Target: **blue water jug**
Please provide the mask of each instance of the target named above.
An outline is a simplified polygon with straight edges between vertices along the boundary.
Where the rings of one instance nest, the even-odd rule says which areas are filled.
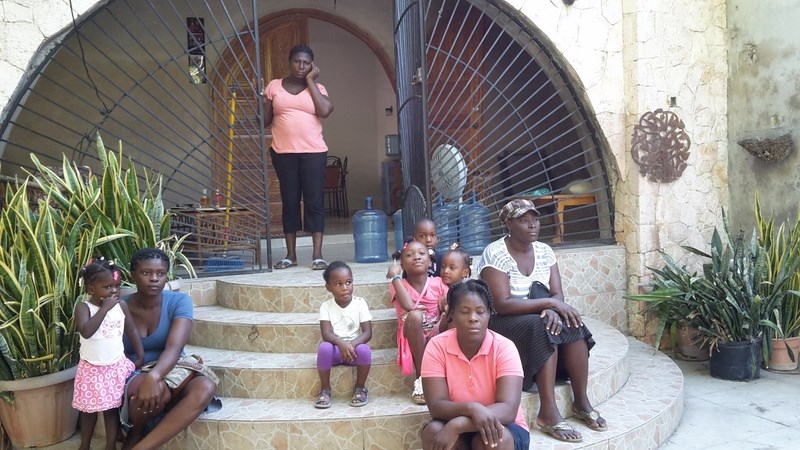
[[[373,209],[373,198],[367,195],[365,209],[356,212],[353,217],[353,231],[355,254],[355,261],[361,263],[385,262],[388,258],[387,221],[387,217],[384,211]]]
[[[402,209],[398,209],[393,215],[394,238],[395,240],[395,250],[399,252],[402,248],[404,241],[405,236],[403,232],[403,222]]]
[[[442,253],[449,249],[452,244],[458,240],[458,205],[455,203],[445,203],[440,196],[432,211],[433,220],[436,227],[439,240],[439,245],[435,248],[438,252]]]
[[[468,204],[463,204],[459,210],[459,242],[470,255],[480,255],[486,246],[491,242],[490,213],[489,209],[477,202],[475,193],[473,193]]]

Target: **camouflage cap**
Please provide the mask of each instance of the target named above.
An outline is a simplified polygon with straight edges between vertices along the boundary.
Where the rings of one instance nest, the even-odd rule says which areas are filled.
[[[529,211],[532,211],[535,215],[539,216],[540,214],[532,201],[527,199],[518,198],[510,201],[502,208],[499,214],[500,223],[505,224],[510,219],[520,217]]]

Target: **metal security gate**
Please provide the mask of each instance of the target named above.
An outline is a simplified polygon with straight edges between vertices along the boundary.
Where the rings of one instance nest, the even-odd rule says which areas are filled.
[[[478,0],[396,0],[398,103],[403,160],[407,193],[403,225],[410,226],[406,217],[437,216],[437,208],[452,211],[474,200],[495,212],[512,197],[531,198],[543,212],[542,238],[555,244],[597,242],[613,242],[613,209],[609,176],[613,163],[606,165],[599,128],[590,115],[572,80],[533,25],[514,15],[503,2]],[[425,194],[428,203],[413,202],[416,189]],[[499,235],[502,230],[493,213],[493,234]],[[416,56],[425,53],[424,64]],[[414,110],[404,115],[402,107]],[[405,117],[411,124],[403,127]],[[420,20],[418,25],[405,22]]]
[[[187,249],[200,272],[213,274],[218,270],[257,270],[271,266],[270,238],[280,231],[280,203],[277,182],[266,154],[271,137],[261,124],[260,82],[286,73],[288,48],[309,38],[308,19],[315,14],[332,23],[341,18],[336,4],[303,3],[308,9],[275,10],[274,3],[255,0],[192,1],[188,0],[109,0],[98,6],[41,49],[4,112],[0,126],[0,172],[11,179],[33,169],[29,154],[35,154],[45,165],[60,166],[62,154],[81,166],[99,167],[93,144],[97,131],[111,149],[121,141],[126,158],[164,174],[164,197],[174,212],[176,233],[193,233]],[[526,196],[535,200],[544,214],[542,238],[557,244],[613,242],[611,190],[614,163],[604,163],[603,139],[577,83],[568,73],[555,50],[537,29],[505,2],[481,0],[373,0],[394,8],[394,21],[382,18],[375,28],[397,33],[395,74],[387,75],[396,86],[404,185],[416,194],[406,195],[408,228],[417,218],[435,213],[438,206],[463,205],[473,198],[494,213],[509,197]],[[390,57],[377,56],[387,73],[392,71]],[[362,5],[351,0],[342,13]],[[499,234],[502,227],[493,219],[493,232]]]
[[[403,173],[404,192],[403,197],[403,230],[412,230],[415,223],[423,217],[431,217],[430,190],[428,142],[425,130],[427,122],[426,109],[425,59],[423,33],[423,3],[413,0],[395,0],[394,26],[396,38],[396,60],[398,111],[398,130]]]
[[[262,237],[266,243],[266,267],[271,267],[269,237],[275,228],[277,185],[268,179],[271,169],[266,157],[269,136],[261,122],[260,81],[269,78],[272,66],[264,60],[272,52],[283,53],[276,61],[284,65],[289,48],[266,33],[267,19],[257,16],[257,0],[243,0],[222,2],[110,0],[79,20],[52,46],[41,64],[33,68],[0,124],[3,174],[17,177],[33,169],[28,155],[35,153],[45,165],[60,166],[62,154],[80,166],[98,167],[94,144],[98,132],[108,148],[115,149],[120,141],[125,155],[139,166],[164,174],[164,197],[173,213],[173,232],[190,233],[185,250],[200,274],[262,269]]]

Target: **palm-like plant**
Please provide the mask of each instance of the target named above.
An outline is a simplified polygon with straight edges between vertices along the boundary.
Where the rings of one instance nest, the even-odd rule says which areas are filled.
[[[76,166],[68,164],[65,159],[61,175],[43,165],[32,154],[32,159],[38,170],[34,180],[52,199],[74,219],[84,214],[90,226],[100,228],[97,252],[116,262],[123,272],[125,279],[130,279],[129,264],[135,250],[147,247],[156,247],[165,251],[171,258],[170,279],[175,279],[175,269],[182,269],[191,277],[195,276],[194,269],[185,254],[181,252],[186,235],[180,238],[170,233],[171,227],[171,216],[165,212],[162,196],[162,176],[145,170],[143,174],[145,182],[143,188],[139,183],[140,178],[135,165],[128,160],[127,169],[123,169],[122,143],[120,141],[118,155],[107,151],[98,133],[96,148],[103,170],[99,180],[92,173],[82,177]]]
[[[35,211],[30,205],[26,193],[26,184],[16,191],[7,193],[7,205],[0,213],[0,326],[0,380],[27,378],[57,372],[73,366],[77,363],[77,337],[74,333],[74,305],[80,294],[78,282],[80,262],[90,259],[100,232],[89,226],[85,216],[79,216],[77,221],[70,220],[63,211],[52,206],[47,198],[39,200]]]
[[[675,349],[677,332],[681,328],[689,326],[693,311],[691,295],[692,289],[692,284],[696,282],[697,277],[696,273],[690,273],[685,266],[679,266],[675,260],[664,252],[659,251],[664,261],[664,268],[647,268],[654,272],[652,291],[640,294],[626,295],[625,299],[644,302],[647,304],[645,311],[654,314],[657,320],[655,343],[655,349],[661,348],[664,332],[667,331],[670,338],[670,346]]]
[[[646,296],[661,304],[669,304],[662,311],[678,311],[677,315],[669,316],[675,320],[682,320],[698,329],[712,350],[720,343],[731,342],[754,341],[779,328],[773,318],[787,296],[798,294],[787,289],[790,282],[800,268],[800,241],[778,257],[779,270],[773,273],[769,271],[765,246],[760,243],[755,230],[750,240],[746,241],[742,229],[734,237],[731,232],[728,218],[723,209],[723,225],[727,243],[723,242],[722,235],[715,228],[711,242],[710,254],[688,245],[682,248],[709,261],[703,264],[703,274],[689,273],[685,267],[679,267],[672,258],[666,257],[664,269],[654,269],[654,291],[649,294],[626,296],[634,300],[646,300]],[[765,341],[762,348],[766,357],[769,351],[769,345]]]

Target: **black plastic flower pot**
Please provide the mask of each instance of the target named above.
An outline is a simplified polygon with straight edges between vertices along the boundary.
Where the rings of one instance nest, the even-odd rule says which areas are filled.
[[[760,378],[760,370],[762,357],[761,346],[761,337],[756,340],[740,342],[724,343],[720,343],[712,353],[709,362],[710,373],[712,377],[728,380],[739,381],[744,381],[756,379]]]

